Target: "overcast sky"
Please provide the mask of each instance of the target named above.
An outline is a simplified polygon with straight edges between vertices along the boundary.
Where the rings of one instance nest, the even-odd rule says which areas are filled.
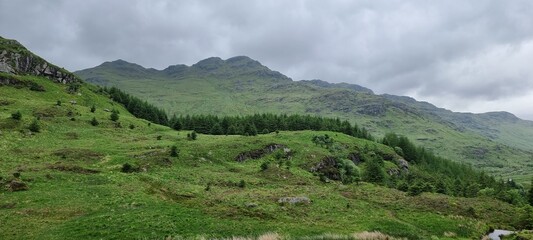
[[[54,63],[72,71],[96,66],[105,61],[120,59],[159,69],[176,64],[191,64],[211,56],[218,56],[225,59],[237,55],[246,55],[296,80],[307,79],[320,79],[331,82],[346,82],[358,84],[372,89],[376,92],[410,96],[456,111],[484,112],[489,111],[509,111],[522,118],[533,120],[533,0],[504,1],[464,0],[431,1],[423,0],[371,0],[363,1],[341,0],[337,1],[259,0],[164,1],[144,0],[49,0],[45,1],[11,0],[0,0],[0,36],[16,39],[37,54]]]

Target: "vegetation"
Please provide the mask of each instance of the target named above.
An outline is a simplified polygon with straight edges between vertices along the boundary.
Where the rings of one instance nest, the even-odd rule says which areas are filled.
[[[17,111],[11,114],[11,118],[15,120],[20,120],[22,119],[22,115],[20,111]]]
[[[30,124],[28,127],[28,128],[31,132],[35,132],[36,133],[40,132],[41,127],[40,126],[39,121],[36,119],[34,119]]]

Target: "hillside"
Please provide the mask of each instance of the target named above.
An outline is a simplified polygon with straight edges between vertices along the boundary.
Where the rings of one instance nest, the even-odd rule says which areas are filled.
[[[381,136],[391,131],[408,136],[418,144],[436,152],[440,155],[457,161],[469,163],[497,176],[512,177],[522,182],[528,181],[533,169],[533,127],[532,121],[524,121],[508,113],[500,112],[482,114],[456,113],[410,98],[390,95],[377,95],[367,88],[352,84],[333,84],[318,80],[306,81],[294,81],[278,72],[269,69],[258,62],[247,57],[236,57],[225,60],[218,58],[208,58],[191,66],[179,65],[170,66],[163,70],[149,69],[121,60],[104,63],[97,67],[76,72],[79,76],[87,81],[104,86],[116,86],[178,115],[196,114],[237,115],[257,113],[293,113],[317,115],[347,119],[368,129],[376,136]]]
[[[109,93],[98,87],[76,80],[69,83],[58,82],[54,76],[34,74],[28,75],[0,73],[0,151],[0,239],[171,239],[245,236],[254,237],[267,233],[270,238],[285,237],[300,238],[305,236],[320,239],[328,238],[363,239],[374,236],[416,239],[464,239],[479,238],[492,227],[511,229],[521,227],[521,204],[512,205],[495,199],[485,191],[484,197],[455,197],[438,193],[428,184],[432,181],[473,181],[457,191],[467,191],[480,182],[488,181],[487,189],[514,192],[518,189],[507,189],[508,183],[495,183],[474,170],[442,160],[449,174],[439,173],[430,161],[427,166],[407,163],[389,146],[335,132],[321,131],[284,131],[254,136],[224,135],[216,136],[199,134],[195,141],[188,137],[189,131],[178,131],[134,117],[121,105],[111,100]],[[394,189],[396,180],[408,183],[408,179],[414,181],[407,192]],[[366,173],[375,167],[384,173],[380,182],[370,183],[375,175]],[[335,154],[345,158],[349,153],[358,155],[341,167]],[[328,147],[313,141],[315,136],[331,136]],[[364,181],[343,181],[354,172],[361,172]]]

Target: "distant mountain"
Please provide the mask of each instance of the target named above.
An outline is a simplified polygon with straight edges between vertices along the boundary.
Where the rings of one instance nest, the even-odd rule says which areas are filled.
[[[451,159],[470,163],[491,173],[515,177],[524,181],[533,169],[533,131],[533,122],[522,120],[509,113],[501,112],[480,114],[458,113],[437,107],[429,103],[417,101],[413,98],[386,94],[376,95],[372,90],[358,85],[345,83],[330,83],[319,80],[294,81],[288,77],[263,65],[257,61],[245,56],[240,56],[224,60],[217,57],[208,58],[191,66],[181,65],[174,65],[162,70],[148,69],[138,65],[120,60],[104,63],[96,67],[79,71],[75,73],[86,81],[105,86],[116,86],[161,107],[174,114],[203,114],[238,115],[267,112],[274,113],[295,113],[337,117],[355,122],[369,129],[374,135],[381,136],[390,131],[405,135],[425,147]]]

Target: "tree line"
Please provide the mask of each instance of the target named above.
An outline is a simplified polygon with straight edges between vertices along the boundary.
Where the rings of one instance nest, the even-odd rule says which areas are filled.
[[[325,118],[317,116],[302,115],[270,114],[266,113],[264,114],[258,114],[243,116],[225,116],[221,117],[214,115],[194,115],[178,116],[174,115],[169,121],[169,125],[176,130],[193,130],[199,133],[215,135],[242,135],[253,136],[259,134],[265,134],[278,131],[294,131],[305,130],[341,132],[351,136],[372,140],[374,139],[365,128],[358,127],[356,124],[352,124],[346,120],[342,121],[338,118]]]
[[[104,86],[103,91],[105,92],[115,101],[122,104],[130,113],[136,117],[144,119],[149,121],[155,123],[168,126],[169,124],[167,113],[163,110],[149,103],[131,95],[115,87],[108,88]]]
[[[407,137],[398,135],[394,133],[388,133],[380,142],[391,147],[396,151],[396,153],[412,164],[416,165],[417,169],[413,169],[409,174],[399,176],[396,178],[392,179],[395,187],[414,195],[424,192],[435,192],[454,196],[467,197],[487,196],[496,198],[509,203],[516,204],[523,204],[528,202],[528,192],[523,186],[510,179],[503,180],[503,179],[498,180],[482,171],[476,170],[470,165],[459,163],[437,156],[433,153],[422,147],[418,147],[410,141]]]

